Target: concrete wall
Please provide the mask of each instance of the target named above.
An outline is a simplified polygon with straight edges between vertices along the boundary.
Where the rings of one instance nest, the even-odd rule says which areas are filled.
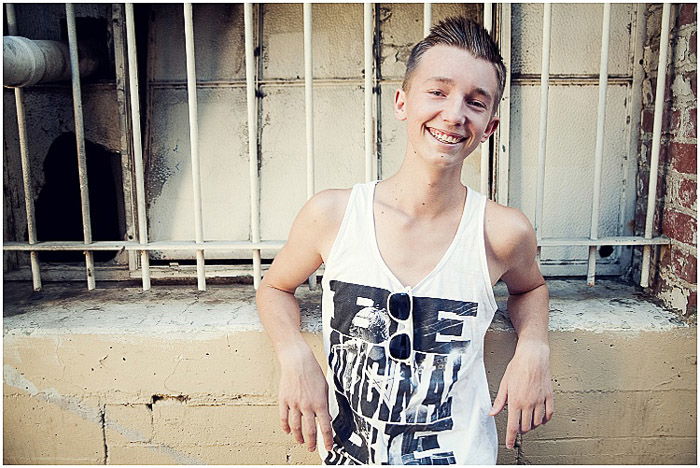
[[[69,286],[48,285],[40,296],[31,294],[31,285],[23,284],[6,290],[4,329],[4,463],[135,464],[319,464],[317,455],[306,451],[280,430],[276,400],[279,373],[274,352],[258,321],[251,286],[212,286],[204,293],[195,294],[190,287],[161,287],[144,294],[139,288],[100,289],[90,292]],[[557,280],[549,283],[552,296],[550,330],[555,412],[552,422],[518,438],[515,450],[499,449],[499,464],[673,464],[694,463],[696,456],[696,328],[678,321],[673,314],[636,297],[634,288],[602,279],[593,290],[582,282]],[[506,316],[499,312],[487,334],[484,354],[492,399],[515,347],[515,335]],[[303,332],[321,363],[320,294],[300,287]],[[503,445],[507,415],[505,411],[496,418],[499,440]],[[495,296],[504,310],[505,287],[498,286]]]
[[[694,322],[697,312],[697,118],[697,4],[678,4],[671,7],[671,31],[667,72],[655,219],[655,231],[671,238],[671,244],[654,252],[650,291],[666,305]],[[662,5],[650,5],[646,11],[647,33],[644,56],[643,108],[641,121],[636,230],[638,234],[643,235],[646,212],[655,98]],[[637,254],[637,266],[640,260],[641,249]]]

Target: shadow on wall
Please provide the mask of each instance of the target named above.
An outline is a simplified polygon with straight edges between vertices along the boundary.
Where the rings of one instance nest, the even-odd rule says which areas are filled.
[[[40,241],[83,241],[83,235],[76,141],[75,133],[65,133],[55,139],[50,147],[44,163],[45,183],[40,192],[36,205],[37,236]],[[111,152],[104,147],[85,140],[92,237],[94,241],[113,241],[123,239],[124,232],[120,225],[122,207],[117,192],[121,187],[120,153]],[[40,260],[44,262],[84,262],[84,254],[79,251],[39,252]],[[114,259],[116,251],[95,251],[94,256],[95,261],[104,262]]]

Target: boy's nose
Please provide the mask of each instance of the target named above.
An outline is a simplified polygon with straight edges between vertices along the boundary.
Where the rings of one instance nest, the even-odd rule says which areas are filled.
[[[466,121],[466,115],[463,103],[461,99],[452,99],[445,102],[445,106],[443,110],[442,115],[444,121],[453,125],[458,126],[464,125]]]

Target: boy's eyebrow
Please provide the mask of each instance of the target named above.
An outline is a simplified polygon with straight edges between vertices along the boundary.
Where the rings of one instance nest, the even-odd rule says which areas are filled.
[[[443,83],[449,85],[454,85],[454,80],[450,78],[446,77],[438,76],[427,78],[426,82],[435,81]],[[474,88],[474,93],[479,94],[491,100],[493,99],[491,94],[487,89],[480,87]]]

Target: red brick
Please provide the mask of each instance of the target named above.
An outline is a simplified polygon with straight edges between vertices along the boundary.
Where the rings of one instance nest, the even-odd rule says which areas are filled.
[[[686,314],[684,315],[693,315],[697,314],[697,292],[692,290],[689,296],[686,308]]]
[[[686,135],[689,138],[697,138],[697,110],[694,106],[694,108],[689,109],[688,114],[689,118],[688,119],[688,125],[686,129],[687,130]]]
[[[662,233],[670,238],[689,245],[695,245],[696,239],[696,219],[684,213],[679,212],[672,209],[664,210],[662,226]]]
[[[670,261],[672,272],[678,277],[690,283],[695,283],[697,279],[697,258],[690,254],[682,251],[678,248],[671,247]]]
[[[697,145],[694,144],[671,142],[668,146],[668,158],[675,171],[687,174],[697,174]]]
[[[696,5],[691,3],[680,4],[680,9],[678,17],[679,26],[683,26],[689,24],[696,23],[697,21]]]
[[[684,80],[690,83],[691,89],[693,96],[693,97],[697,98],[697,73],[696,69],[691,71],[683,72],[682,76]]]
[[[641,123],[642,129],[644,133],[653,133],[653,123],[654,113],[652,109],[644,109],[642,113],[641,119]]]
[[[689,42],[690,40],[690,48],[691,54],[698,56],[697,55],[697,42],[696,31],[693,31],[693,32],[690,37]]]
[[[663,131],[675,136],[677,135],[680,128],[681,120],[681,116],[682,114],[680,110],[676,109],[671,110],[670,121],[667,125],[669,125]],[[669,122],[668,111],[664,112],[664,119],[665,123]]]
[[[697,181],[689,179],[684,179],[680,181],[677,194],[678,199],[670,201],[677,203],[681,206],[692,210],[696,209],[697,194],[696,193]]]

